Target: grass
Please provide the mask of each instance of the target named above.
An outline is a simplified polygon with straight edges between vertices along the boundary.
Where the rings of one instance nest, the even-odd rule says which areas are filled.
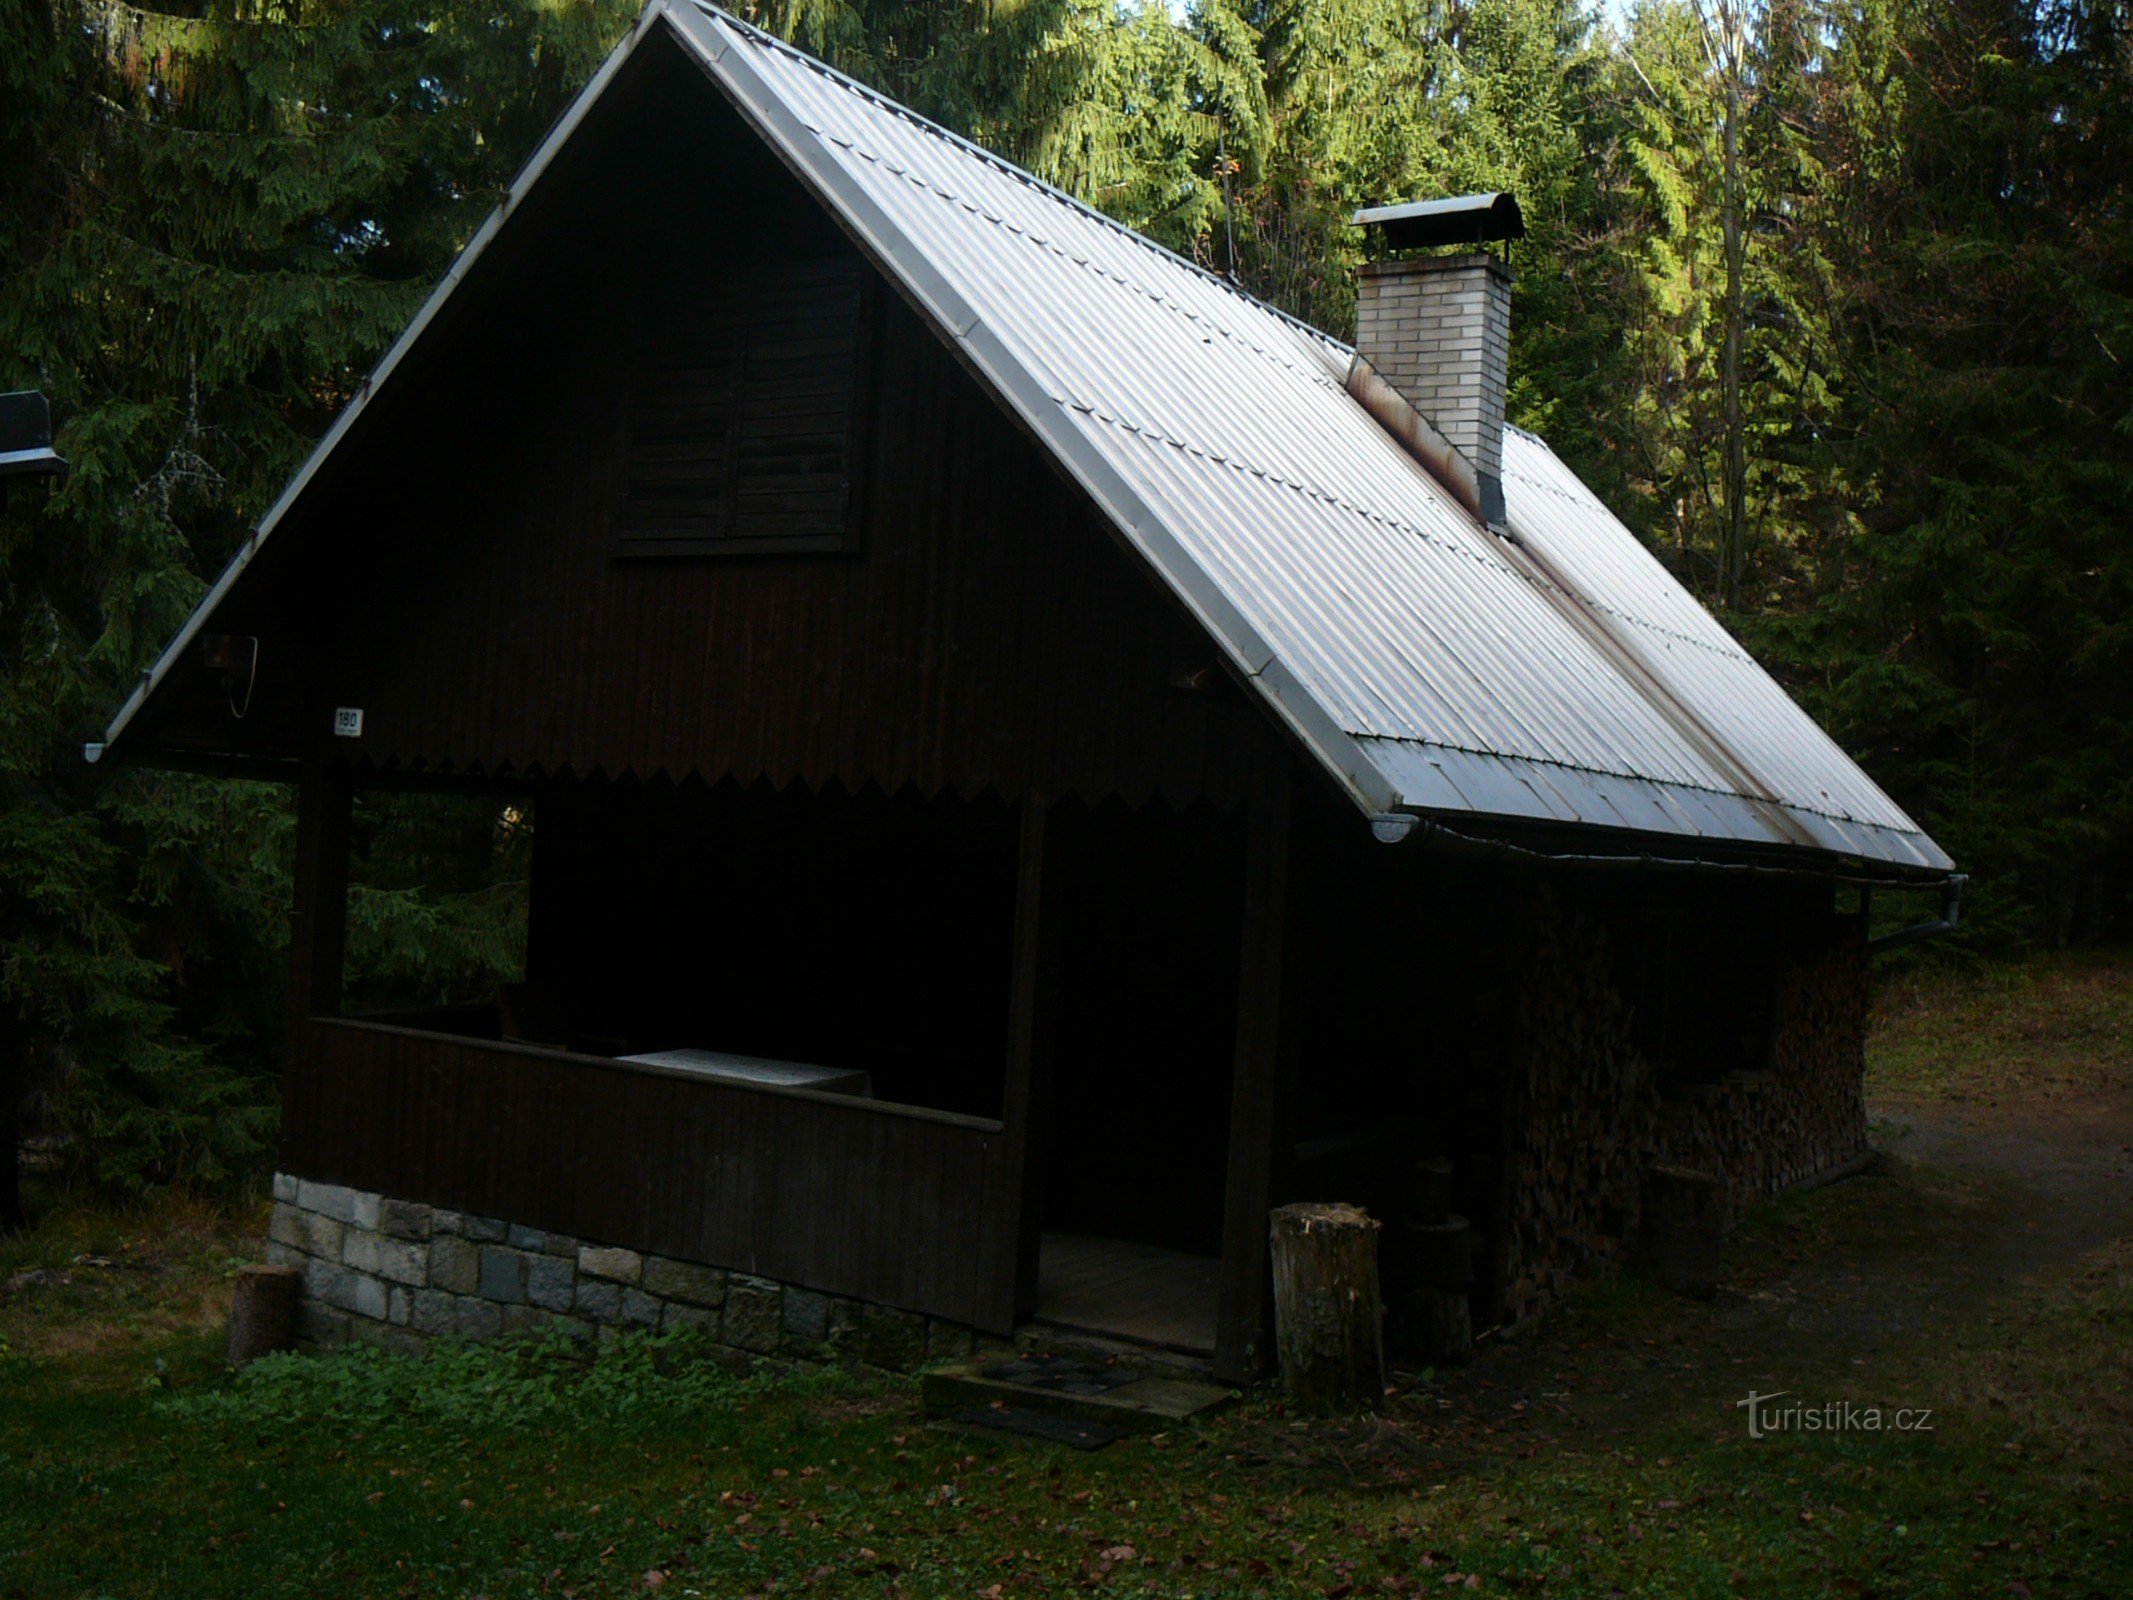
[[[231,1386],[203,1334],[170,1339],[157,1366],[143,1352],[12,1366],[0,1447],[0,1593],[29,1596],[822,1594],[1007,1595],[1094,1589],[1121,1595],[1458,1593],[1595,1595],[2123,1594],[2133,1571],[2123,1482],[2056,1410],[1951,1398],[1931,1434],[1747,1440],[1734,1418],[1674,1418],[1601,1446],[1533,1449],[1524,1429],[1507,1425],[1457,1470],[1364,1436],[1342,1451],[1315,1434],[1293,1454],[1294,1430],[1264,1407],[1197,1430],[1084,1457],[936,1432],[918,1425],[905,1386],[820,1376],[735,1378],[645,1341],[585,1372],[543,1352],[452,1351],[427,1366],[366,1352],[313,1362],[279,1357]],[[2026,1336],[2095,1315],[2130,1333],[2123,1270],[2115,1283],[2058,1302]],[[2052,1370],[2052,1384],[2090,1385],[2103,1375],[2080,1365]],[[1940,1394],[1953,1372],[1921,1372]],[[664,1359],[694,1379],[655,1376]]]
[[[1734,1306],[1691,1307],[1630,1283],[1596,1288],[1544,1329],[1462,1373],[1414,1383],[1375,1422],[1302,1425],[1261,1399],[1203,1425],[1089,1454],[929,1428],[907,1383],[838,1374],[729,1374],[677,1339],[627,1340],[589,1366],[554,1348],[444,1349],[422,1363],[371,1352],[260,1363],[233,1381],[218,1359],[229,1276],[257,1236],[258,1216],[169,1201],[135,1214],[64,1209],[0,1256],[0,1597],[440,1597],[1161,1595],[2126,1596],[2133,1582],[2133,1248],[2123,1241],[2007,1294],[1945,1311],[1929,1333],[1812,1345],[1784,1320],[1824,1292],[1808,1274],[1840,1261],[1873,1280],[1926,1253],[1959,1254],[1990,1205],[1944,1176],[1902,1170],[1766,1206],[1744,1225]],[[1959,1095],[2037,1075],[2088,1083],[2091,1021],[2123,1015],[2125,972],[2068,962],[2034,974],[1900,993],[1881,1009],[1874,1059],[1880,1079]],[[1733,1399],[1753,1388],[1794,1387],[1803,1399],[1933,1407],[1932,1430],[1748,1436]]]
[[[2021,964],[1958,975],[1924,968],[1886,985],[1877,999],[1868,1075],[1869,1095],[1928,1096],[1943,1100],[1986,1101],[2016,1093],[2046,1099],[2133,1088],[2133,963],[2121,952],[2078,952],[2039,957]]]

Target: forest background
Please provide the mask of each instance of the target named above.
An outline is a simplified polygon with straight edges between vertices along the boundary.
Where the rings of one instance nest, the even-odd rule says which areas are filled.
[[[738,11],[1335,335],[1351,334],[1360,204],[1508,188],[1531,230],[1515,248],[1512,420],[1537,429],[1972,874],[1960,960],[2133,933],[2133,82],[2133,5],[2102,0],[1657,0],[1594,9],[1566,0],[743,0]],[[637,14],[626,0],[0,0],[0,389],[43,389],[73,473],[53,487],[18,480],[0,516],[0,1228],[21,1219],[12,1162],[22,1132],[62,1178],[122,1189],[256,1176],[271,1149],[291,820],[276,787],[137,769],[99,777],[79,755],[495,201],[547,126]],[[511,970],[522,920],[524,831],[516,816],[403,800],[368,806],[350,916],[353,990],[444,998]]]

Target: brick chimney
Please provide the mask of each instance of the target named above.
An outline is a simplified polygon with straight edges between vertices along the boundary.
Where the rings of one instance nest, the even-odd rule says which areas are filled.
[[[1502,447],[1507,390],[1512,275],[1504,260],[1471,248],[1460,254],[1405,256],[1368,262],[1359,273],[1356,352],[1347,387],[1478,517],[1494,525],[1503,522]],[[1480,242],[1523,236],[1523,221],[1510,195],[1485,195],[1366,210],[1354,218],[1393,248]]]

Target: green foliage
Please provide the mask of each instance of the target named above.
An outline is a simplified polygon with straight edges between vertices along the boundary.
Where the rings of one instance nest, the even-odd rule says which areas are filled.
[[[351,1009],[417,1009],[494,1001],[498,984],[524,978],[532,820],[524,804],[497,799],[422,794],[375,794],[360,799],[353,822],[344,997]]]
[[[2126,204],[2133,149],[2133,28],[2122,4],[1892,6],[1887,17],[1863,17],[1848,104],[1880,106],[1837,146],[1848,171],[1847,450],[1854,520],[1820,552],[1829,566],[1809,635],[1831,672],[1828,705],[1841,733],[1926,802],[1948,845],[1979,868],[1987,925],[2051,942],[2125,920],[2133,824],[2133,555],[2124,520],[2133,491],[2133,223]]]
[[[693,1329],[623,1333],[601,1346],[595,1359],[560,1335],[494,1346],[442,1341],[421,1357],[389,1354],[371,1346],[355,1346],[329,1362],[284,1353],[250,1364],[228,1388],[189,1390],[160,1401],[157,1408],[170,1417],[234,1427],[263,1439],[298,1439],[410,1427],[443,1437],[487,1438],[504,1431],[533,1436],[561,1428],[590,1426],[615,1432],[652,1420],[665,1429],[729,1416],[766,1393],[826,1395],[853,1391],[857,1382],[835,1368],[797,1378],[765,1367],[741,1376],[714,1360],[712,1345]]]
[[[165,845],[202,814],[167,809],[123,843],[108,834],[126,826],[138,796],[127,791],[97,809],[69,812],[29,803],[0,812],[0,892],[10,904],[15,926],[1,995],[14,1009],[25,1050],[43,1083],[55,1085],[52,1131],[67,1135],[99,1181],[130,1189],[186,1177],[213,1183],[263,1152],[273,1120],[250,1077],[209,1046],[232,1018],[195,1018],[196,1027],[179,1026],[180,995],[154,945],[157,931],[175,931],[166,914],[179,904],[211,914],[204,894],[171,892],[157,905],[153,863],[126,844]],[[241,926],[221,922],[196,931],[222,932],[243,961]]]
[[[170,10],[79,0],[6,0],[0,33],[0,385],[46,391],[72,475],[56,488],[17,485],[0,518],[0,1140],[12,1151],[14,1108],[36,1090],[86,1176],[122,1186],[184,1178],[211,1181],[260,1154],[270,1128],[288,825],[277,789],[130,772],[95,787],[78,754],[183,617],[486,210],[515,165],[629,18],[609,0],[514,0],[501,7],[391,0],[308,0],[265,7],[222,0]],[[0,1225],[14,1198],[0,1181]]]

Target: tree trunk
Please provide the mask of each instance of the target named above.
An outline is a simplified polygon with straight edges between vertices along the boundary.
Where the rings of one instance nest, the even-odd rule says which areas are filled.
[[[27,1036],[16,1007],[0,1002],[0,1236],[26,1228],[27,1218],[21,1197],[20,1182],[21,1109],[26,1089],[27,1075],[24,1064]]]
[[[1278,1352],[1285,1389],[1298,1410],[1320,1414],[1345,1414],[1376,1409],[1385,1389],[1378,1259],[1379,1224],[1361,1209],[1350,1205],[1304,1203],[1277,1208],[1270,1216]]]
[[[1739,130],[1745,23],[1740,0],[1719,6],[1720,46],[1724,85],[1722,230],[1725,267],[1722,388],[1724,417],[1723,506],[1720,543],[1720,601],[1727,608],[1739,607],[1744,573],[1745,515],[1745,430],[1742,395],[1743,283],[1742,188],[1739,170]]]

